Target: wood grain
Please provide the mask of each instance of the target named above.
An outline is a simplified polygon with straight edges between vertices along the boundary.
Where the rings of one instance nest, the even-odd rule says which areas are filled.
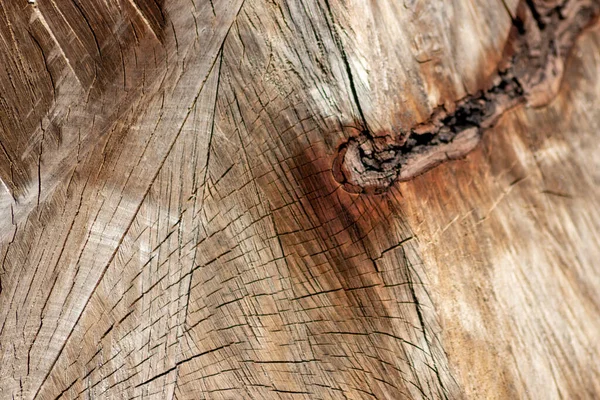
[[[600,32],[596,26],[579,38],[557,96],[546,108],[521,108],[506,114],[471,154],[377,195],[347,193],[331,171],[340,144],[360,134],[363,121],[381,132],[399,132],[427,119],[440,104],[450,104],[484,87],[503,56],[518,2],[459,0],[453,2],[399,1],[131,0],[95,1],[68,0],[0,1],[0,181],[0,258],[0,399],[164,399],[563,398],[596,398],[600,393],[598,276],[600,208],[598,151]]]
[[[554,2],[550,4],[542,0],[528,0],[519,2],[515,15],[511,15],[512,27],[496,72],[488,77],[489,84],[475,93],[464,97],[455,103],[438,106],[427,120],[407,129],[400,128],[399,132],[375,132],[369,126],[367,120],[363,116],[360,134],[341,145],[333,165],[334,177],[346,190],[356,193],[380,193],[386,191],[394,182],[409,180],[446,161],[463,157],[475,148],[481,137],[508,110],[523,104],[533,107],[545,106],[555,97],[562,79],[565,61],[570,54],[575,40],[586,28],[594,24],[600,14],[600,3],[590,0]]]

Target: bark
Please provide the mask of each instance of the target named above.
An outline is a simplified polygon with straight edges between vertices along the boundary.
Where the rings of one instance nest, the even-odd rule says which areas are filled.
[[[598,138],[600,115],[600,37],[598,0],[419,1],[111,0],[0,1],[0,259],[0,399],[317,399],[599,398],[600,394],[600,273],[600,168]]]

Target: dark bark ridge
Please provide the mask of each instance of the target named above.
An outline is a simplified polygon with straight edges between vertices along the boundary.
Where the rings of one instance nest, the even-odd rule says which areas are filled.
[[[489,88],[459,100],[451,109],[443,107],[436,108],[428,120],[397,136],[376,136],[365,127],[360,135],[350,138],[339,147],[332,168],[334,176],[346,191],[357,193],[383,193],[396,181],[407,181],[427,171],[445,161],[463,157],[476,147],[485,131],[496,123],[502,114],[508,110],[522,104],[537,107],[547,104],[557,93],[563,73],[565,61],[579,34],[587,27],[596,22],[600,13],[600,0],[524,0],[518,7],[509,38],[505,47],[503,60],[500,64]]]

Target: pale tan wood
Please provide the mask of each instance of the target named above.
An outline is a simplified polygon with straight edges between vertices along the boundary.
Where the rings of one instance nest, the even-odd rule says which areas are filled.
[[[484,87],[501,59],[519,3],[463,0],[453,2],[379,1],[120,0],[116,1],[38,0],[33,4],[0,0],[0,123],[0,234],[2,238],[0,280],[0,399],[151,398],[161,399],[316,398],[595,398],[600,394],[599,241],[598,101],[600,96],[600,31],[596,27],[579,38],[558,96],[545,109],[521,108],[506,114],[466,159],[449,162],[409,182],[397,183],[383,195],[347,193],[333,177],[332,167],[339,144],[360,132],[362,120],[377,132],[397,133],[427,119],[438,105],[449,104]]]

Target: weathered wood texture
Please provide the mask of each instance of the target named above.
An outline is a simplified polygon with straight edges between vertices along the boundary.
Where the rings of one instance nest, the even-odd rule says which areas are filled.
[[[469,94],[455,103],[446,103],[435,108],[430,118],[410,128],[401,127],[399,133],[373,131],[361,112],[361,133],[340,146],[333,167],[334,177],[346,190],[357,193],[383,193],[395,182],[409,180],[446,161],[462,158],[476,147],[485,131],[495,125],[504,113],[520,105],[539,107],[547,105],[556,96],[563,76],[564,66],[576,40],[584,29],[595,23],[600,13],[600,2],[593,0],[551,1],[530,0],[521,2],[514,13],[510,12],[513,24],[503,52],[503,58],[497,67],[497,72],[488,77],[489,84],[474,94]],[[356,97],[357,105],[361,101]]]
[[[573,50],[557,97],[545,108],[517,108],[504,115],[472,153],[377,195],[347,193],[333,177],[332,167],[339,145],[362,131],[364,120],[372,131],[398,133],[428,119],[436,106],[453,103],[487,86],[503,56],[518,1],[322,0],[295,1],[237,0],[36,0],[0,0],[0,234],[2,238],[0,280],[0,399],[197,399],[596,398],[600,397],[600,163],[598,137],[600,126],[600,30],[596,25],[581,35]]]

